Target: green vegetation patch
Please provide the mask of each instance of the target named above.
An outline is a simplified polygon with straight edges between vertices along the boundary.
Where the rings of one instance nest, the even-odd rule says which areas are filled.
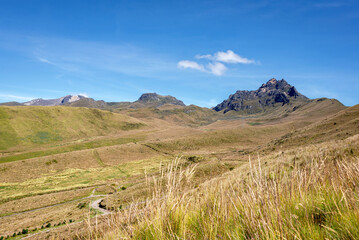
[[[143,123],[131,122],[134,120],[127,116],[116,113],[96,109],[80,108],[58,107],[22,106],[20,107],[0,107],[0,150],[4,150],[16,146],[20,147],[25,146],[30,146],[66,140],[72,140],[95,136],[102,136],[111,133],[118,133],[119,131],[137,129],[145,125]]]
[[[170,161],[168,158],[160,157],[154,158],[120,164],[116,166],[110,166],[98,168],[82,169],[67,169],[55,175],[45,175],[38,178],[25,181],[21,183],[0,183],[0,201],[8,199],[16,199],[24,196],[44,194],[77,188],[81,188],[91,186],[98,185],[106,183],[106,181],[126,177],[157,171],[162,163]]]
[[[62,140],[62,137],[58,135],[50,133],[51,132],[43,131],[39,131],[32,135],[30,135],[26,138],[29,139],[32,143],[41,144],[47,143],[51,142],[60,141]]]
[[[254,126],[261,125],[264,123],[258,122],[248,122],[248,125]]]
[[[125,122],[121,128],[123,130],[133,130],[138,129],[145,126],[145,124],[141,123],[135,123]]]
[[[115,139],[105,140],[100,140],[82,143],[66,146],[61,147],[42,151],[38,151],[25,153],[12,156],[2,157],[0,159],[0,163],[10,162],[15,161],[38,157],[41,157],[56,154],[75,151],[88,149],[92,149],[105,146],[110,146],[129,143],[132,142],[136,142],[140,140],[139,138],[119,138]]]
[[[18,138],[17,134],[11,125],[9,121],[9,117],[5,110],[1,108],[0,109],[0,150],[3,150],[16,145],[17,143],[18,145]]]

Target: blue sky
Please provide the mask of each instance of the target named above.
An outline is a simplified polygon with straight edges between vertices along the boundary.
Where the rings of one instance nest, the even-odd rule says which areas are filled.
[[[327,1],[292,0],[204,1],[175,1],[91,0],[87,1],[71,0],[0,0],[0,102],[11,101],[25,101],[35,98],[55,98],[70,94],[85,94],[92,98],[110,101],[135,101],[143,92],[156,92],[163,95],[172,95],[188,104],[210,107],[219,103],[237,90],[254,90],[271,78],[285,79],[302,93],[310,98],[325,97],[338,99],[346,105],[359,104],[359,4],[357,0]]]

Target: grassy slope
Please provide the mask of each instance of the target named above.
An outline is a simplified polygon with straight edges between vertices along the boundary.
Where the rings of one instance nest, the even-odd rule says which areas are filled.
[[[116,109],[121,113],[123,113],[133,117],[142,119],[151,118],[156,118],[171,122],[178,124],[190,126],[196,126],[205,125],[214,122],[219,119],[224,118],[228,118],[226,116],[213,110],[192,105],[183,107],[184,106],[168,105],[164,105],[158,108],[152,108],[130,109]],[[234,117],[227,115],[231,118]]]
[[[359,133],[359,105],[355,105],[355,106],[347,108],[333,115],[326,118],[319,122],[314,123],[304,128],[298,130],[286,135],[280,139],[274,142],[275,145],[290,146],[299,146],[316,143],[323,142],[335,139],[344,139],[348,137]]]
[[[152,192],[152,200],[147,203],[145,208],[141,205],[135,205],[129,210],[125,209],[110,219],[111,226],[105,223],[102,227],[83,232],[83,238],[116,239],[126,238],[133,239],[291,239],[359,239],[359,202],[357,196],[357,183],[359,179],[359,166],[357,157],[359,153],[359,134],[344,140],[330,141],[320,144],[304,147],[298,147],[289,151],[274,152],[249,161],[233,171],[218,178],[213,179],[197,186],[193,180],[198,167],[194,165],[181,169],[176,163],[165,170],[152,185],[148,183],[148,191]]]
[[[93,136],[99,136],[123,130],[127,130],[133,128],[137,128],[141,126],[140,122],[130,117],[119,114],[109,112],[96,109],[79,108],[59,107],[0,107],[0,150],[4,150],[13,147],[29,146],[76,139]]]
[[[284,156],[278,161],[275,156],[271,156],[274,160],[268,158],[262,159],[262,164],[257,160],[247,164],[228,175],[202,185],[195,191],[188,191],[185,186],[190,186],[191,175],[185,172],[169,172],[160,186],[154,189],[155,200],[147,205],[145,212],[141,208],[131,209],[132,213],[121,219],[126,222],[126,217],[132,218],[135,228],[127,228],[120,223],[110,231],[98,232],[105,239],[131,238],[136,239],[263,239],[358,239],[359,202],[356,196],[355,184],[358,180],[358,163],[353,153],[346,152],[344,147],[348,144],[358,145],[358,137],[354,140],[348,140],[340,144],[334,143],[314,147],[311,153],[307,154],[303,160],[296,163]],[[321,156],[317,156],[317,151],[321,151]],[[169,179],[178,179],[175,182]]]
[[[105,239],[129,238],[134,239],[279,239],[358,239],[359,205],[356,186],[359,179],[358,165],[359,145],[358,124],[359,105],[344,110],[324,120],[293,132],[290,138],[278,143],[281,151],[274,151],[241,165],[229,174],[211,180],[197,187],[193,182],[192,166],[182,170],[176,166],[159,177],[156,188],[148,184],[148,191],[153,191],[153,200],[148,203],[143,210],[141,206],[132,208],[130,213],[126,210],[115,217],[118,221],[112,226],[104,224],[103,229],[93,228],[91,233],[87,232],[82,236],[89,238],[96,236]],[[169,141],[155,145],[158,148],[175,151],[179,149],[191,149],[206,146],[215,146],[227,141],[237,142],[236,133],[229,135],[226,130],[217,133],[213,132],[198,138]],[[307,134],[315,142],[324,142],[321,144],[305,146]],[[310,109],[304,107],[300,117],[310,114]],[[131,220],[132,226],[127,229],[126,224]],[[326,112],[319,107],[317,111]],[[331,104],[328,100],[324,105]],[[283,150],[290,146],[290,150]],[[234,137],[231,141],[229,136]]]

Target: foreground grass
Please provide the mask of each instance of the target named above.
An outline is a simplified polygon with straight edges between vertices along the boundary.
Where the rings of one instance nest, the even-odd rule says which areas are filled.
[[[250,161],[244,166],[219,179],[214,179],[196,188],[192,184],[195,166],[182,170],[177,163],[173,164],[148,186],[153,191],[153,197],[146,202],[145,206],[135,205],[128,210],[121,211],[118,215],[110,216],[104,227],[92,227],[88,232],[77,238],[90,239],[196,239],[359,239],[359,202],[358,193],[359,171],[359,160],[354,149],[358,147],[359,139],[323,145],[306,150],[302,155],[294,157],[290,156],[282,156],[280,160],[272,160],[266,157],[262,160]]]

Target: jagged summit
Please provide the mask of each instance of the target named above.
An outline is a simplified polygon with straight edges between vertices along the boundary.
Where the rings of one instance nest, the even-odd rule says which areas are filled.
[[[284,79],[280,80],[273,78],[268,81],[269,82],[263,84],[259,89],[251,91],[238,91],[234,94],[230,95],[228,99],[219,104],[215,107],[213,109],[217,111],[224,111],[224,113],[231,111],[239,111],[250,114],[264,112],[270,107],[282,106],[291,102],[300,101],[306,101],[309,99],[298,92],[295,87],[289,84]]]

